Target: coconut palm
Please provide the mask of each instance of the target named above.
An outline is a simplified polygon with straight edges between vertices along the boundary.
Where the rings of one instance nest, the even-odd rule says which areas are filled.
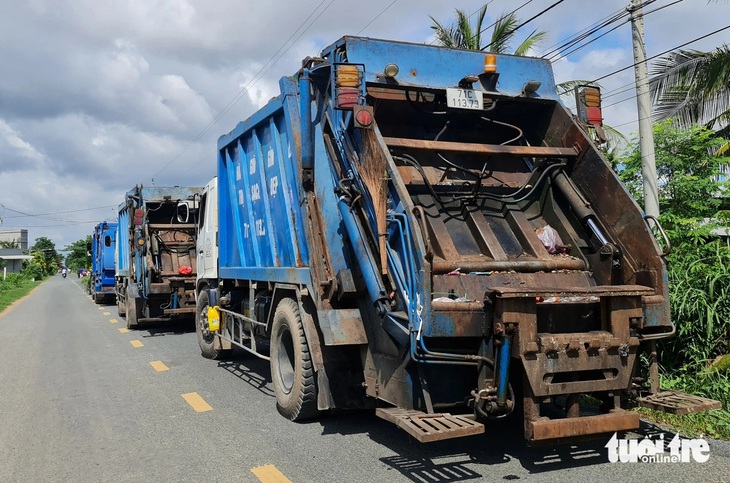
[[[488,43],[484,44],[482,35],[487,28],[482,28],[487,10],[486,4],[476,14],[476,19],[473,26],[469,21],[471,16],[463,10],[456,8],[456,21],[450,25],[444,25],[432,16],[429,16],[433,23],[432,27],[437,43],[445,47],[472,50],[488,51],[496,53],[507,53],[511,48],[511,43],[514,39],[519,20],[515,13],[501,15],[494,24],[491,36]],[[547,32],[535,30],[512,52],[517,55],[526,55],[529,50],[545,39]]]
[[[699,123],[712,127],[723,127],[727,130],[730,125],[730,49],[726,44],[710,52],[692,50],[679,50],[663,57],[653,66],[650,84],[653,96],[655,117],[659,120],[673,118],[682,126]]]

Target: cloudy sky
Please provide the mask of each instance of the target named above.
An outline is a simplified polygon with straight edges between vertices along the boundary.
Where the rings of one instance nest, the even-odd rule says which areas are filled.
[[[483,5],[484,1],[464,0],[454,3],[437,0],[287,0],[0,0],[0,206],[1,230],[28,228],[30,242],[41,236],[50,237],[59,249],[90,234],[98,221],[113,220],[124,193],[137,184],[203,186],[214,174],[216,140],[278,93],[278,77],[295,73],[304,57],[314,55],[345,34],[414,42],[432,42],[429,15],[449,24],[456,6],[471,14]],[[730,0],[657,0],[645,8],[647,55],[655,55],[729,25]],[[630,0],[564,0],[519,30],[523,36],[536,28],[549,32],[547,40],[533,53],[541,55],[598,22],[624,9]],[[633,64],[630,25],[626,23],[597,41],[553,63],[557,80],[594,79]],[[637,130],[632,68],[602,80],[606,121],[628,135]],[[708,51],[730,41],[730,29],[684,47]],[[494,0],[489,5],[487,22],[520,6],[524,1]],[[553,0],[532,0],[517,13],[523,22],[557,2]]]

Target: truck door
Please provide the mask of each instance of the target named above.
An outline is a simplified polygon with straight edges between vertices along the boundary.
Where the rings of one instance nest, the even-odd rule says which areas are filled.
[[[213,279],[217,278],[217,260],[218,256],[217,235],[218,214],[217,193],[217,178],[214,178],[204,189],[201,199],[197,241],[197,270],[199,279]]]

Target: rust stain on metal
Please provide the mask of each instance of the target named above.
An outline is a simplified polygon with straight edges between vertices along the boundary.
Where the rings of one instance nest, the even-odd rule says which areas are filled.
[[[638,413],[619,410],[614,412],[601,415],[551,420],[547,418],[542,418],[527,422],[526,435],[528,441],[533,442],[562,439],[578,436],[594,435],[635,429],[639,427],[640,418]]]

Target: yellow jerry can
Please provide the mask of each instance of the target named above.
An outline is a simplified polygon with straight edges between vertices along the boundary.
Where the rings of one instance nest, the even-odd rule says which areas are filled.
[[[211,307],[209,306],[207,310],[208,330],[211,332],[217,332],[220,328],[220,313],[217,306]]]

